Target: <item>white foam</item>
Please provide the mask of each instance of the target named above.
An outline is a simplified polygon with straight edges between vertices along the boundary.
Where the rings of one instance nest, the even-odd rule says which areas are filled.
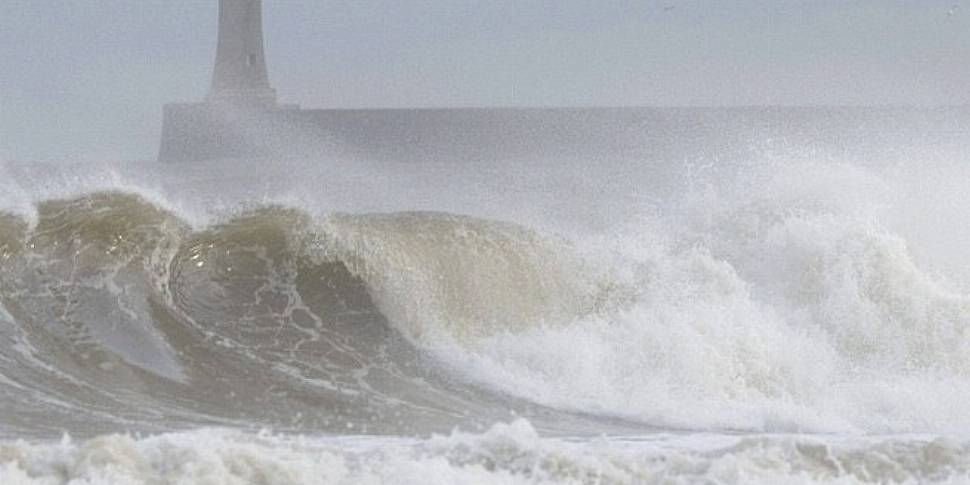
[[[438,355],[480,383],[554,407],[626,417],[661,426],[784,431],[970,432],[970,337],[970,296],[922,267],[887,217],[894,201],[886,195],[889,183],[879,175],[852,166],[796,164],[753,173],[739,182],[687,196],[681,207],[662,217],[588,242],[590,258],[613,267],[612,309],[572,323],[489,337],[473,347],[445,344],[436,347]]]
[[[364,437],[289,437],[216,430],[201,430],[142,438],[114,434],[78,443],[66,438],[59,443],[28,444],[23,442],[0,445],[0,482],[12,485],[33,485],[61,483],[96,485],[139,484],[265,484],[269,485],[386,484],[582,484],[693,483],[927,483],[966,483],[970,478],[970,447],[963,441],[921,436],[856,439],[778,435],[658,435],[640,438],[553,439],[541,437],[526,420],[496,425],[482,434],[460,433],[423,439]]]

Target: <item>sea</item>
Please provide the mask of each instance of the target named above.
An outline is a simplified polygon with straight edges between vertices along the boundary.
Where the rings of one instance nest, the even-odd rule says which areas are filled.
[[[362,147],[335,146],[309,155],[165,164],[152,161],[0,162],[0,481],[3,485],[212,484],[633,484],[970,483],[970,108],[771,108],[647,109],[622,123],[629,144],[544,150],[565,140],[538,140],[532,152],[491,147],[470,158],[450,149],[415,157],[407,139],[379,141],[405,147],[376,157]]]

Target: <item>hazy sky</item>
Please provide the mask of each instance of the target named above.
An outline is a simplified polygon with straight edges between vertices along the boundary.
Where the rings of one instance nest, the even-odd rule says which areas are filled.
[[[282,101],[322,107],[835,104],[970,104],[970,0],[640,0],[264,0],[267,51],[271,80]],[[152,159],[157,148],[163,102],[200,100],[208,88],[215,48],[217,0],[4,0],[0,20],[0,160]]]

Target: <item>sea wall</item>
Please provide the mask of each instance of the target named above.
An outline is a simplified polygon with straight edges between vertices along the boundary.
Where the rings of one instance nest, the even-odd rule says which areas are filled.
[[[921,146],[943,144],[967,136],[970,114],[967,108],[504,108],[419,109],[303,110],[291,106],[273,110],[237,110],[211,104],[170,104],[165,107],[159,161],[180,162],[217,159],[310,157],[322,154],[358,156],[399,161],[442,160],[471,161],[483,159],[571,156],[587,158],[592,163],[603,157],[669,161],[670,155],[688,159],[739,158],[781,145],[821,150],[832,156],[877,157],[899,145],[899,140],[919,141]]]

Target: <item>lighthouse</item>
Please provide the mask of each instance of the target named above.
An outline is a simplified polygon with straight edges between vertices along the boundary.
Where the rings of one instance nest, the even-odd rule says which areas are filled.
[[[219,27],[216,60],[210,89],[203,102],[165,104],[158,160],[166,163],[229,160],[257,160],[265,164],[292,157],[305,160],[356,158],[393,161],[519,160],[576,157],[592,160],[616,157],[620,150],[626,156],[648,159],[663,142],[636,128],[659,114],[647,108],[441,108],[403,109],[302,109],[294,104],[280,104],[268,78],[263,39],[261,0],[219,0]]]
[[[208,103],[251,109],[272,109],[276,107],[276,92],[270,85],[266,66],[262,25],[262,0],[219,0],[219,26],[217,52],[211,88],[207,98]]]

